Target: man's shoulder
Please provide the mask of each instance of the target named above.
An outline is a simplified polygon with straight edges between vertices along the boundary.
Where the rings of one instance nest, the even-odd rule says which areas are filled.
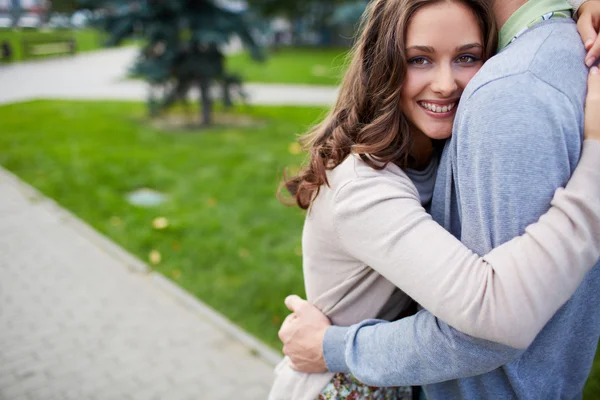
[[[541,24],[532,28],[503,51],[491,58],[474,78],[467,87],[463,95],[464,100],[470,99],[477,93],[482,91],[491,95],[494,100],[501,94],[496,91],[501,90],[503,95],[511,90],[510,96],[528,98],[541,86],[545,86],[556,91],[556,96],[563,95],[577,108],[583,107],[587,85],[587,69],[583,63],[585,51],[575,24],[571,21],[559,19]],[[488,101],[488,97],[480,94],[475,101]],[[553,101],[551,96],[547,101]]]
[[[582,139],[585,95],[587,90],[587,69],[583,62],[584,54],[578,50],[582,43],[573,23],[554,23],[541,26],[526,33],[506,49],[488,62],[463,94],[456,118],[450,147],[453,160],[460,151],[461,157],[490,157],[511,161],[535,158],[539,161],[568,155],[567,167],[572,168],[578,159]]]

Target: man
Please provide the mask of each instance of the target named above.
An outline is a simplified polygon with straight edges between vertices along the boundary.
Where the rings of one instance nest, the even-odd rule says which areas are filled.
[[[501,52],[486,64],[465,90],[455,122],[453,138],[447,143],[440,165],[432,206],[432,217],[477,253],[482,254],[524,232],[524,228],[546,211],[555,190],[567,182],[579,159],[582,142],[584,104],[588,71],[583,62],[584,50],[573,21],[566,18],[547,18],[551,15],[561,15],[571,7],[563,0],[494,0],[493,4],[499,26]],[[594,268],[571,299],[561,308],[528,349],[520,350],[467,336],[444,323],[423,309],[412,317],[393,322],[370,320],[348,327],[329,326],[329,321],[314,307],[294,295],[286,299],[286,305],[295,313],[285,321],[280,332],[285,354],[291,357],[294,367],[307,372],[349,372],[365,383],[376,386],[423,385],[429,399],[480,398],[502,399],[517,398],[574,398],[580,396],[591,367],[600,333],[600,268]]]

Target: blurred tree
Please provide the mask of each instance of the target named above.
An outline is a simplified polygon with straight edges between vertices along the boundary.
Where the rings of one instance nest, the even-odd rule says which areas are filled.
[[[251,9],[255,10],[265,17],[282,16],[292,19],[304,17],[315,13],[315,11],[322,9],[331,9],[338,5],[348,2],[348,0],[270,0],[246,0]]]
[[[348,2],[336,8],[330,19],[331,23],[338,26],[342,26],[347,25],[356,26],[366,9],[368,1],[364,0],[359,0],[352,2]]]
[[[22,11],[21,8],[20,0],[11,0],[10,3],[10,12],[12,21],[12,25],[13,27],[17,27]]]
[[[50,0],[50,9],[52,12],[56,12],[72,14],[74,12],[78,9],[78,0]]]
[[[243,98],[240,76],[227,74],[224,68],[224,57],[221,47],[227,44],[232,35],[237,35],[251,52],[253,59],[260,60],[264,59],[262,50],[253,38],[243,13],[230,10],[212,0],[79,0],[83,6],[100,11],[104,16],[96,22],[109,36],[108,45],[117,45],[126,38],[136,35],[142,38],[145,43],[132,72],[146,79],[151,85],[148,103],[151,115],[155,115],[160,111],[180,100],[186,103],[188,91],[195,87],[199,89],[202,114],[202,125],[210,125],[212,118],[212,100],[210,92],[211,85],[216,82],[221,85],[224,105],[229,108],[232,104],[231,95],[234,87]]]
[[[292,23],[292,28],[293,42],[303,44],[300,38],[302,32],[310,31],[317,32],[321,37],[320,44],[333,44],[333,36],[337,36],[337,28],[341,25],[335,21],[332,20],[332,16],[336,13],[339,8],[345,8],[349,4],[353,5],[363,1],[357,0],[287,0],[283,1],[279,0],[246,0],[250,8],[264,18],[283,17]]]

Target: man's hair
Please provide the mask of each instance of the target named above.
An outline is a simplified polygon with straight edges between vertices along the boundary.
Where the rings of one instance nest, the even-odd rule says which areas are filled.
[[[359,154],[364,162],[373,168],[380,169],[393,162],[404,168],[408,165],[411,142],[409,123],[400,107],[401,93],[407,70],[407,58],[405,50],[405,39],[410,19],[422,7],[443,1],[463,4],[473,11],[482,32],[484,48],[484,60],[492,56],[497,46],[497,28],[490,0],[374,0],[369,5],[361,21],[360,35],[349,55],[350,65],[344,77],[337,103],[326,118],[299,140],[309,155],[308,162],[298,175],[284,181],[284,185],[300,208],[307,210],[322,184],[328,184],[326,172],[336,167],[351,153]]]

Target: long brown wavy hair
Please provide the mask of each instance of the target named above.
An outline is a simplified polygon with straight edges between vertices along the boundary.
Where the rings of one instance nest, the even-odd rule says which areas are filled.
[[[444,1],[464,4],[472,10],[479,23],[483,37],[484,51],[484,60],[492,56],[497,46],[497,28],[490,0],[373,0],[369,4],[361,20],[360,35],[349,54],[351,61],[343,80],[337,102],[325,119],[299,140],[304,150],[308,152],[308,161],[297,175],[289,179],[284,178],[284,185],[300,208],[308,209],[312,201],[318,194],[321,186],[328,183],[326,172],[341,164],[350,153],[359,154],[363,161],[375,169],[383,169],[390,161],[404,168],[409,166],[409,153],[411,146],[410,125],[400,107],[401,90],[406,77],[407,59],[405,48],[405,39],[409,22],[414,14],[422,7]]]

